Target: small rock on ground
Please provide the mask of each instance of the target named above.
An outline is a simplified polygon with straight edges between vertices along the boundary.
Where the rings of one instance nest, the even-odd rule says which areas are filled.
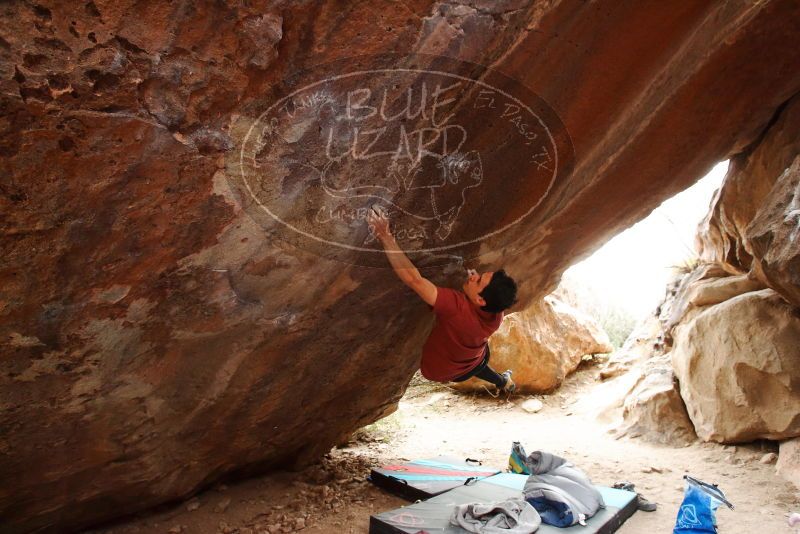
[[[528,399],[521,404],[521,408],[525,411],[530,413],[534,413],[538,412],[543,408],[543,404],[540,400],[536,399]]]
[[[215,506],[215,512],[220,513],[224,513],[227,509],[231,503],[231,499],[227,497],[223,499]]]
[[[760,463],[763,464],[771,464],[776,462],[778,458],[777,454],[773,452],[771,452],[766,454],[760,459]]]

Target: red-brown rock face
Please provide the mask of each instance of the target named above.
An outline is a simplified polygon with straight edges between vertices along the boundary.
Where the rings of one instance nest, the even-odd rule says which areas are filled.
[[[0,182],[0,481],[0,516],[7,531],[68,530],[187,495],[221,476],[314,457],[349,432],[392,409],[417,365],[419,349],[433,317],[421,302],[366,253],[341,247],[369,236],[357,212],[324,235],[337,243],[333,260],[317,247],[294,246],[319,237],[288,230],[287,222],[319,223],[309,217],[343,191],[347,209],[398,199],[402,220],[424,220],[422,237],[408,229],[403,240],[441,285],[462,269],[458,256],[481,268],[504,267],[521,282],[522,306],[552,290],[562,270],[725,158],[752,143],[783,103],[800,89],[799,6],[794,0],[715,2],[463,2],[251,2],[239,7],[217,2],[57,1],[7,2],[0,7],[0,82],[2,178]],[[417,116],[405,130],[418,132],[409,146],[427,179],[440,178],[441,191],[417,180],[411,159],[379,165],[362,151],[348,161],[325,152],[323,120],[348,127],[336,140],[352,140],[359,116],[343,116],[341,93],[330,106],[312,97],[285,111],[311,113],[260,130],[249,159],[235,163],[247,133],[273,102],[311,80],[295,71],[353,55],[399,53],[396,63],[354,62],[338,71],[430,66],[405,55],[439,54],[493,68],[458,71],[467,82],[442,111],[452,112],[470,141],[454,152],[441,149],[442,122],[427,146]],[[539,97],[526,119],[504,106],[523,88]],[[278,198],[284,222],[263,217],[261,202]],[[259,176],[257,189],[246,194],[235,175],[245,170]],[[570,154],[570,140],[575,156],[557,164],[535,154]],[[475,80],[490,81],[494,109]],[[322,161],[297,159],[311,145]],[[419,78],[403,76],[396,83],[416,89]],[[544,131],[529,120],[533,115],[546,118]],[[284,145],[268,142],[276,132]],[[386,84],[378,76],[363,83]],[[374,102],[360,101],[367,113]]]

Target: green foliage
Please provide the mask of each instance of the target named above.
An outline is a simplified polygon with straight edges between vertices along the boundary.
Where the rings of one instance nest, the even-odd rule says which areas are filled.
[[[362,430],[367,433],[372,435],[377,438],[382,440],[390,438],[400,430],[402,426],[401,423],[402,416],[397,410],[388,416],[378,420],[370,425],[365,426]]]
[[[609,336],[611,342],[615,349],[619,349],[632,331],[636,324],[636,318],[629,312],[620,307],[614,306],[601,306],[589,312],[600,324]]]
[[[553,295],[593,318],[606,332],[615,350],[620,348],[637,323],[637,317],[620,305],[603,301],[590,288],[582,286],[571,280],[562,279],[562,283]]]
[[[687,256],[679,263],[670,267],[674,273],[679,274],[687,274],[691,272],[697,268],[700,264],[700,260],[699,256],[695,253]]]

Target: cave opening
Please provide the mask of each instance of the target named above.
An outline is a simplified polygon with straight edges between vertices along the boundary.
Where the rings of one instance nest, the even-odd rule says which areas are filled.
[[[714,195],[720,186],[728,168],[728,160],[717,164],[704,176],[690,187],[666,200],[645,218],[612,238],[589,257],[566,270],[556,293],[575,307],[585,312],[597,320],[608,335],[615,350],[620,348],[636,324],[652,313],[661,303],[670,280],[692,269],[700,260],[695,244],[698,226],[707,215]]]

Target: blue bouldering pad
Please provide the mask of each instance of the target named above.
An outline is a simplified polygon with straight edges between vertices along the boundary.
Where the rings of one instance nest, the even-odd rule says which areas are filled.
[[[500,469],[484,467],[479,462],[472,460],[461,460],[450,457],[439,457],[389,465],[373,469],[370,474],[369,480],[380,487],[410,501],[423,500],[446,492],[454,488],[475,482],[500,473]]]

